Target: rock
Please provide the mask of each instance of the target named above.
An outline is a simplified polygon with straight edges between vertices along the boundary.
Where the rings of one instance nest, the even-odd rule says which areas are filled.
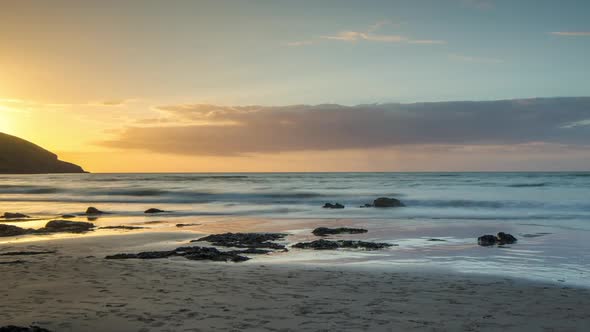
[[[84,170],[79,166],[59,160],[56,155],[32,143],[14,136],[0,133],[0,174],[23,174],[68,173],[84,173]]]
[[[61,218],[68,219],[75,218],[76,216],[77,215],[69,214],[65,214],[61,216]]]
[[[23,327],[11,325],[6,326],[0,327],[0,332],[50,332],[52,331],[37,326]]]
[[[141,252],[137,254],[130,254],[126,253],[107,256],[106,255],[105,259],[158,259],[165,258],[177,255],[175,251],[151,251],[149,252]]]
[[[88,215],[103,214],[104,212],[97,209],[98,208],[92,207],[88,207],[86,211],[87,216]]]
[[[480,237],[478,237],[478,244],[481,246],[489,246],[494,245],[497,243],[497,239],[496,236],[492,235],[484,235]]]
[[[510,234],[504,233],[505,232],[501,232],[496,235],[498,236],[490,235],[484,235],[478,238],[478,244],[482,246],[491,246],[497,244],[499,245],[510,244],[517,242],[516,238]]]
[[[15,256],[32,255],[51,254],[53,254],[57,252],[55,251],[21,251],[17,252],[10,252],[0,253],[0,256]]]
[[[192,223],[190,224],[176,224],[175,226],[179,228],[184,227],[195,226],[202,225],[197,223]]]
[[[29,216],[21,213],[17,213],[5,212],[2,217],[2,218],[9,219],[15,219],[30,218]]]
[[[373,207],[373,205],[368,203],[365,204],[360,206],[360,208],[368,208]]]
[[[503,232],[499,232],[497,235],[498,239],[500,244],[512,244],[518,241],[517,240],[513,235],[509,234]]]
[[[95,226],[94,224],[86,222],[78,222],[63,220],[52,220],[47,223],[44,228],[39,229],[34,232],[37,233],[49,233],[64,232],[77,233],[86,232],[92,230]]]
[[[224,252],[212,247],[201,247],[195,246],[193,247],[180,247],[170,251],[163,251],[141,252],[137,254],[119,254],[107,256],[104,259],[157,259],[166,258],[174,256],[181,256],[191,260],[202,260],[223,261],[242,262],[250,259],[245,256],[241,256],[238,252],[232,251],[228,252]]]
[[[317,236],[324,236],[336,234],[353,234],[366,233],[367,231],[366,229],[356,228],[349,228],[345,227],[335,228],[320,227],[315,229],[314,229],[312,233]]]
[[[226,233],[222,234],[216,234],[207,236],[190,242],[196,242],[205,241],[217,246],[241,248],[256,248],[279,249],[285,249],[284,245],[279,244],[269,241],[273,241],[283,239],[287,234],[273,233]]]
[[[442,239],[435,238],[431,238],[426,241],[435,242],[446,242],[446,240]]]
[[[315,241],[309,242],[305,242],[297,243],[292,246],[294,248],[304,249],[325,250],[333,250],[339,248],[339,246],[337,242],[320,239]]]
[[[402,202],[397,199],[393,198],[381,197],[374,200],[373,205],[374,207],[379,208],[399,207],[403,207],[405,206]]]
[[[131,226],[122,225],[118,226],[108,226],[98,228],[100,229],[117,229],[130,230],[143,229],[146,227],[135,226]]]
[[[316,241],[308,242],[304,242],[293,245],[294,248],[304,249],[325,250],[332,250],[340,248],[349,248],[358,249],[360,248],[368,250],[376,250],[385,248],[393,246],[392,244],[384,243],[379,243],[360,241],[344,240],[332,241],[321,239]]]
[[[325,203],[323,207],[323,208],[336,209],[344,209],[345,207],[345,206],[339,203],[331,204],[333,203]]]
[[[238,250],[228,251],[228,253],[241,254],[266,254],[274,252],[271,250],[260,249],[254,248],[247,248],[249,249],[242,250]]]
[[[151,208],[143,212],[146,214],[150,214],[159,213],[167,212],[166,211],[155,208]]]
[[[218,249],[211,247],[181,247],[176,249],[177,252],[181,253],[181,255],[190,260],[201,260],[224,261],[241,262],[249,260],[250,258],[240,255],[234,251],[226,252],[219,251]]]
[[[0,224],[0,237],[17,236],[28,234],[32,233],[35,230],[31,229],[26,229],[16,226],[10,225]]]

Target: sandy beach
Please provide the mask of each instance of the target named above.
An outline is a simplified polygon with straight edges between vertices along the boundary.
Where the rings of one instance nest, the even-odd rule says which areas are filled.
[[[1,262],[14,262],[0,266],[0,278],[3,282],[1,320],[3,325],[36,325],[55,331],[342,331],[409,331],[584,331],[590,329],[590,290],[510,278],[463,274],[453,274],[443,271],[409,270],[401,268],[370,268],[354,265],[277,263],[280,259],[269,262],[255,258],[245,263],[224,263],[186,260],[181,257],[153,260],[105,260],[105,255],[117,253],[170,248],[187,243],[195,235],[190,233],[153,233],[89,236],[43,241],[6,243],[0,246],[0,253],[19,251],[56,251],[56,253],[27,256],[2,256]]]

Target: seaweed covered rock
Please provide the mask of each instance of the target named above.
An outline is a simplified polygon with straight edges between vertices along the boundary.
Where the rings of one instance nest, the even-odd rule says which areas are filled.
[[[213,234],[190,242],[209,242],[216,246],[243,248],[256,248],[279,249],[284,249],[286,246],[270,241],[274,241],[285,238],[286,234],[276,233],[226,233],[222,234]]]
[[[399,200],[394,198],[381,197],[374,200],[373,205],[374,207],[379,208],[401,207],[402,207],[406,206]]]
[[[312,233],[317,236],[323,236],[339,234],[357,234],[369,232],[365,229],[357,228],[351,228],[343,227],[335,228],[319,227],[315,229],[314,229]]]
[[[191,260],[201,260],[242,262],[250,259],[249,258],[240,254],[244,253],[240,251],[234,251],[224,252],[212,247],[202,247],[195,246],[191,247],[180,247],[170,251],[158,251],[142,252],[135,254],[124,253],[107,256],[104,259],[160,259],[175,256],[181,256]]]
[[[496,235],[498,236],[490,235],[484,235],[480,237],[478,237],[478,243],[481,247],[482,246],[503,245],[508,244],[512,244],[518,241],[517,240],[516,238],[510,234],[504,233],[505,232],[501,232]]]
[[[335,204],[329,203],[325,203],[323,207],[323,208],[332,209],[344,209],[345,207],[345,206],[339,203],[333,203]]]
[[[293,245],[294,248],[304,249],[325,250],[332,250],[340,248],[349,248],[356,249],[375,250],[382,249],[393,246],[392,244],[361,241],[347,240],[332,241],[321,239],[310,242],[304,242]]]
[[[38,229],[35,233],[53,233],[60,232],[79,233],[86,232],[92,230],[95,226],[94,224],[87,222],[79,222],[63,220],[52,220],[47,223],[44,228]]]

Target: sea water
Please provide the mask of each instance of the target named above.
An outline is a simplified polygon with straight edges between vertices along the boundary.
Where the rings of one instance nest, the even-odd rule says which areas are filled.
[[[370,230],[366,235],[345,237],[387,242],[399,245],[390,250],[368,253],[349,252],[345,261],[392,266],[403,264],[443,267],[465,272],[502,274],[590,286],[590,172],[513,173],[469,173],[262,173],[120,174],[8,175],[0,175],[0,212],[19,212],[37,216],[55,216],[67,213],[81,213],[90,205],[111,212],[111,216],[126,216],[125,222],[147,220],[143,210],[153,207],[174,212],[157,216],[158,219],[179,218],[198,220],[205,217],[260,218],[270,223],[281,223],[278,228],[292,231],[296,234],[310,234],[308,229],[301,230],[301,220],[313,220],[317,225],[366,227]],[[518,244],[502,247],[484,248],[477,245],[476,237],[485,234],[494,234],[500,231],[511,233],[519,239]],[[360,207],[378,197],[393,197],[402,201],[407,207],[386,209]],[[343,256],[311,254],[295,256],[302,260],[339,259]],[[322,209],[325,202],[345,204],[346,209]]]

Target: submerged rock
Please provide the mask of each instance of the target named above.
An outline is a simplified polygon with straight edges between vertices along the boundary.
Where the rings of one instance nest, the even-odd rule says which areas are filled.
[[[117,229],[130,230],[143,229],[147,227],[133,226],[119,225],[121,226],[110,226],[100,227],[100,229]]]
[[[20,251],[16,252],[10,252],[0,253],[0,256],[21,256],[36,255],[49,254],[53,254],[57,252],[55,251]]]
[[[86,211],[86,214],[89,215],[104,214],[104,212],[94,207],[88,207]]]
[[[68,219],[75,218],[76,216],[77,215],[69,214],[65,214],[61,216],[61,218]]]
[[[504,233],[505,232],[501,232],[496,235],[498,236],[490,235],[484,235],[480,237],[478,237],[478,244],[481,246],[490,246],[498,244],[498,245],[511,244],[518,242],[516,238],[510,234]]]
[[[363,208],[368,208],[373,207],[373,205],[368,203],[365,203],[365,204],[358,207]]]
[[[334,209],[344,209],[345,207],[345,206],[339,203],[331,204],[333,203],[325,203],[323,207],[323,208]]]
[[[0,224],[0,237],[17,236],[28,234],[30,234],[35,231],[32,229],[26,229],[16,226],[10,225]]]
[[[202,241],[209,242],[217,246],[243,248],[257,248],[280,249],[285,249],[284,245],[279,244],[269,241],[273,241],[283,239],[287,234],[275,233],[226,233],[222,234],[213,234],[190,242],[198,242]]]
[[[39,229],[34,232],[37,233],[47,233],[64,232],[77,233],[86,232],[92,230],[95,226],[94,224],[87,222],[78,222],[63,220],[52,220],[47,223],[44,228]]]
[[[141,252],[137,254],[118,254],[107,256],[104,259],[157,259],[166,258],[174,256],[181,256],[191,260],[200,260],[223,261],[241,262],[251,259],[247,257],[240,255],[241,252],[232,251],[228,252],[224,252],[212,247],[201,247],[196,246],[192,247],[180,247],[170,251],[161,251]]]
[[[2,217],[2,218],[9,219],[15,219],[30,218],[29,216],[21,213],[17,213],[5,212]]]
[[[191,223],[189,224],[176,224],[175,226],[179,228],[193,226],[197,226],[202,224],[195,223]]]
[[[159,213],[167,212],[166,211],[155,208],[151,208],[143,212],[146,214],[150,214]]]
[[[336,234],[354,234],[365,233],[369,232],[365,229],[357,228],[349,228],[345,227],[335,228],[319,227],[315,229],[314,229],[312,233],[317,236],[324,236]]]
[[[316,241],[308,242],[304,242],[293,245],[294,248],[304,249],[325,250],[332,250],[340,248],[350,248],[357,249],[374,250],[383,249],[394,245],[386,243],[380,243],[360,241],[346,240],[332,241],[321,239]]]
[[[380,208],[399,207],[403,207],[405,206],[400,200],[393,198],[381,197],[374,200],[373,205],[375,207]]]

